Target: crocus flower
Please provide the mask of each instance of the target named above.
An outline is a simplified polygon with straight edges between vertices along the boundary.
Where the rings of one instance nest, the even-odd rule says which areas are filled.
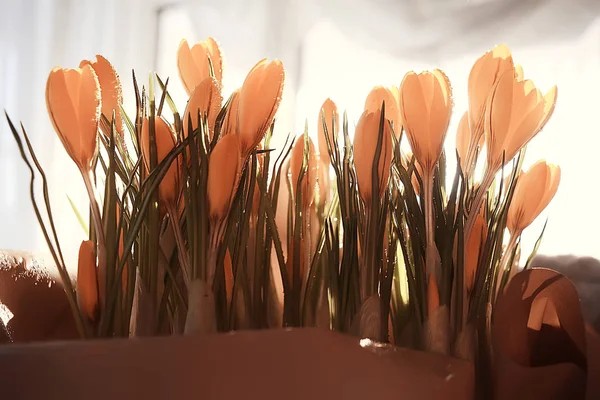
[[[188,137],[189,119],[191,118],[193,130],[198,129],[198,113],[202,117],[206,115],[209,132],[209,136],[212,140],[214,133],[216,119],[220,111],[222,102],[221,88],[216,78],[208,77],[201,81],[191,93],[184,115],[183,124],[184,136]]]
[[[397,95],[395,96],[392,90],[382,86],[376,86],[371,90],[366,99],[364,109],[372,112],[381,109],[383,103],[385,102],[385,115],[388,120],[392,121],[395,134],[399,136],[402,125],[398,99]]]
[[[560,182],[561,172],[559,165],[547,164],[544,160],[540,160],[533,165],[527,172],[522,172],[517,181],[511,204],[510,203],[507,219],[507,227],[513,236],[517,236],[534,221],[537,217],[547,206],[553,198],[556,193]]]
[[[511,69],[500,77],[489,98],[486,108],[484,127],[488,152],[487,157],[487,172],[490,176],[502,167],[503,153],[506,164],[542,129],[553,112],[556,101],[557,91],[556,86],[550,89],[547,94],[543,96],[530,80],[519,80],[515,75],[515,70]]]
[[[98,283],[96,265],[95,242],[87,240],[81,243],[79,250],[78,261],[77,284],[76,292],[78,305],[81,311],[91,320],[95,320],[98,309]]]
[[[495,47],[491,50],[480,57],[473,66],[470,73],[468,83],[469,113],[469,124],[471,132],[470,149],[469,158],[473,157],[472,153],[476,150],[475,147],[484,133],[483,125],[486,106],[488,98],[494,86],[502,75],[509,70],[513,70],[513,60],[510,50],[507,46],[502,44]]]
[[[273,121],[281,100],[285,75],[282,62],[278,60],[269,62],[264,58],[253,67],[247,76],[241,88],[238,109],[238,131],[242,156],[246,158],[262,140]]]
[[[105,58],[98,54],[95,61],[89,60],[83,60],[80,64],[80,68],[86,65],[90,65],[93,69],[97,76],[100,87],[101,97],[101,111],[108,121],[112,121],[113,111],[115,115],[115,130],[121,135],[123,135],[123,124],[119,106],[123,104],[122,88],[121,83],[118,75],[112,64]]]
[[[210,155],[207,188],[209,211],[209,217],[214,223],[218,223],[222,221],[227,217],[239,178],[239,171],[240,155],[239,140],[236,135],[226,135],[219,140]]]
[[[442,71],[436,69],[432,72],[427,71],[417,74],[412,71],[406,74],[400,88],[400,106],[404,128],[414,155],[424,170],[425,174],[432,173],[441,153],[446,133],[452,112],[451,86],[448,79]]]
[[[97,148],[97,134],[101,108],[101,101],[100,86],[94,69],[89,65],[85,65],[81,68],[73,69],[54,68],[48,77],[46,89],[46,103],[49,115],[56,132],[67,152],[84,175],[89,174]]]
[[[222,54],[218,44],[211,36],[206,41],[197,43],[190,48],[189,45],[185,39],[181,41],[177,54],[177,63],[180,76],[184,87],[189,96],[199,84],[205,79],[210,77],[209,60],[212,64],[215,78],[221,85],[222,81],[222,71],[223,67],[222,58]]]
[[[405,75],[400,88],[400,105],[404,126],[412,151],[423,170],[422,176],[425,219],[425,229],[427,245],[426,256],[426,268],[428,273],[438,272],[440,265],[440,258],[435,241],[435,218],[433,208],[433,173],[441,153],[452,111],[451,87],[448,79],[442,71],[436,69],[432,72],[427,71],[417,74],[411,71]]]
[[[354,140],[354,160],[359,192],[361,197],[367,206],[370,206],[373,198],[372,191],[372,178],[373,164],[376,152],[379,132],[380,128],[381,112],[379,109],[374,112],[364,111],[357,124]],[[379,191],[378,198],[382,197],[387,187],[390,173],[393,147],[391,135],[391,129],[389,123],[384,122],[383,131],[383,136],[381,140],[381,150],[378,167]]]

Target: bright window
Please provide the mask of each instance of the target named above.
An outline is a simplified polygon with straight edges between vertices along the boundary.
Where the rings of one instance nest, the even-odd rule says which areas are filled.
[[[545,218],[549,217],[548,226],[540,252],[546,254],[574,254],[600,257],[600,235],[596,232],[600,222],[600,215],[592,210],[596,210],[600,189],[590,178],[599,172],[596,153],[600,145],[600,123],[597,118],[600,102],[595,94],[600,92],[600,78],[597,72],[600,68],[600,24],[595,23],[579,37],[569,41],[537,46],[519,47],[508,42],[517,63],[523,65],[526,78],[531,79],[545,92],[555,83],[558,87],[558,99],[556,111],[547,126],[528,148],[525,168],[542,157],[562,167],[561,186],[551,206],[525,233],[523,259],[527,256],[542,228]],[[367,92],[375,85],[398,85],[406,71],[439,68],[446,72],[453,86],[454,102],[454,114],[448,134],[446,149],[449,156],[454,154],[454,139],[458,121],[467,107],[467,82],[470,69],[480,52],[467,53],[433,63],[398,58],[362,47],[344,36],[333,23],[323,20],[311,28],[303,39],[300,74],[301,80],[296,94],[287,92],[286,96],[295,96],[295,118],[287,116],[281,130],[301,132],[307,119],[311,136],[316,136],[317,113],[324,99],[331,96],[341,110],[347,110],[351,129],[361,112]],[[191,41],[205,38],[196,38],[189,18],[182,8],[175,7],[162,13],[157,67],[161,75],[168,76],[179,86],[173,89],[180,105],[185,103],[185,95],[177,78],[175,55],[178,43],[184,37]],[[227,65],[226,87],[239,87],[247,70]],[[234,53],[238,49],[229,47],[222,49],[226,53]]]

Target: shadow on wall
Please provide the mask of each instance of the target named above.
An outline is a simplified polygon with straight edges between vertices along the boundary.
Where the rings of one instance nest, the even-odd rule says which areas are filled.
[[[579,293],[583,315],[586,320],[600,333],[600,260],[590,257],[580,257],[572,255],[554,256],[537,255],[532,263],[532,267],[545,267],[559,272],[570,279],[576,287]]]

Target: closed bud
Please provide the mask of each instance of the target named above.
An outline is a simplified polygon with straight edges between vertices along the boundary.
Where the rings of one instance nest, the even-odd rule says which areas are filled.
[[[281,100],[285,76],[282,62],[278,60],[269,62],[264,58],[253,67],[247,76],[241,88],[238,109],[238,131],[240,139],[240,146],[243,158],[247,157],[263,139],[265,134],[273,122]]]
[[[185,39],[181,41],[177,54],[177,63],[180,77],[187,94],[190,95],[201,82],[210,76],[209,59],[212,64],[215,78],[220,85],[222,81],[222,72],[223,68],[222,55],[219,45],[211,36],[206,41],[197,43],[190,48],[189,45]]]
[[[236,135],[226,135],[218,141],[209,158],[209,166],[207,186],[207,191],[209,210],[209,216],[212,222],[222,222],[228,215],[232,199],[238,184],[239,176],[240,155],[239,140]]]
[[[222,103],[221,87],[217,80],[211,77],[207,77],[201,82],[196,87],[192,92],[184,113],[183,125],[184,137],[188,137],[189,120],[191,117],[192,125],[192,129],[196,130],[199,126],[199,122],[198,115],[202,118],[206,117],[209,132],[209,136],[212,140],[214,133],[216,119],[220,111]]]
[[[553,198],[557,191],[560,182],[561,174],[560,166],[548,164],[543,160],[537,162],[526,172],[521,173],[517,181],[507,217],[507,227],[512,235],[518,235],[534,221],[538,216],[547,206]]]
[[[506,45],[502,44],[495,47],[480,57],[474,64],[470,72],[468,82],[469,114],[469,123],[471,134],[470,147],[475,147],[484,134],[483,124],[487,101],[493,88],[501,76],[508,71],[514,71],[512,55],[510,50]]]
[[[96,319],[98,310],[98,284],[96,264],[95,246],[94,242],[88,240],[82,242],[80,246],[78,260],[77,285],[77,300],[80,310],[92,321]]]
[[[385,103],[385,117],[392,122],[395,135],[399,136],[402,126],[401,114],[399,108],[398,93],[396,88],[391,89],[381,86],[376,86],[371,90],[366,99],[365,103],[364,110],[373,112],[381,109],[383,103]],[[392,91],[396,89],[396,94]]]
[[[432,173],[441,153],[452,111],[452,95],[449,80],[443,72],[437,69],[432,72],[427,71],[417,74],[411,71],[405,75],[400,88],[400,106],[404,127],[413,153],[427,175]]]
[[[376,153],[381,119],[381,110],[373,112],[365,111],[359,120],[356,129],[354,140],[354,161],[360,195],[368,208],[372,204],[373,198],[372,190],[373,184],[373,165]],[[378,187],[379,191],[376,199],[378,200],[382,197],[386,190],[390,174],[392,155],[393,155],[391,131],[389,123],[384,120],[383,129],[383,136],[381,139],[381,151],[379,159],[377,175],[379,179]]]
[[[47,80],[46,91],[46,104],[49,115],[55,130],[64,147],[68,154],[82,172],[90,171],[97,148],[97,134],[101,108],[101,101],[100,86],[96,74],[90,65],[85,65],[81,68],[75,69],[65,69],[57,67],[52,70]]]

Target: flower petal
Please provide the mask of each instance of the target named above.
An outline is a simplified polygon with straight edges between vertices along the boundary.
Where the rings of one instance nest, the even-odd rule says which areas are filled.
[[[236,89],[232,94],[230,98],[229,104],[221,129],[221,135],[223,136],[229,134],[237,134],[238,126],[238,117],[239,99],[240,89]]]
[[[239,177],[240,155],[239,139],[237,135],[226,135],[218,141],[209,157],[209,167],[207,187],[209,210],[210,217],[212,221],[222,221],[228,214],[232,199],[238,183]]]
[[[378,110],[374,112],[365,111],[362,115],[357,125],[354,140],[354,160],[359,192],[361,197],[367,207],[371,204],[372,198],[372,180],[373,164],[377,147],[379,128],[381,116],[381,111]],[[378,167],[379,187],[379,199],[383,196],[388,183],[392,156],[392,145],[391,130],[389,124],[385,124],[384,126],[380,158]]]
[[[254,66],[245,79],[240,92],[238,115],[240,145],[243,158],[247,156],[260,142],[273,121],[281,100],[285,75],[282,62],[278,60],[268,62],[264,58]]]
[[[121,83],[118,75],[112,64],[105,58],[100,55],[96,55],[96,61],[84,60],[80,63],[80,68],[87,64],[92,67],[97,76],[100,87],[101,97],[101,111],[109,122],[112,120],[113,111],[115,114],[115,127],[118,133],[123,135],[123,124],[120,110],[120,106],[123,102],[122,89]]]
[[[373,112],[381,109],[383,103],[385,102],[385,111],[386,119],[391,120],[394,127],[394,131],[401,129],[401,118],[397,99],[394,95],[391,90],[382,86],[376,86],[371,90],[366,99],[364,109]]]
[[[509,129],[512,115],[513,97],[514,88],[515,84],[514,71],[508,71],[502,75],[494,87],[490,96],[486,107],[485,126],[486,141],[488,148],[488,163],[491,168],[497,168],[502,161],[503,151],[505,147],[505,143],[509,140]]]
[[[222,100],[221,89],[218,81],[214,78],[209,76],[202,81],[191,93],[184,115],[183,125],[184,129],[184,136],[188,137],[189,118],[191,117],[193,130],[198,128],[198,112],[202,116],[206,115],[209,129],[209,135],[212,140],[214,134],[215,122],[221,108]]]
[[[91,66],[86,65],[80,69],[70,69],[54,68],[48,78],[46,88],[46,103],[49,115],[56,131],[67,152],[80,169],[91,169],[91,162],[96,152],[98,123],[100,115],[100,87],[95,73]]]

